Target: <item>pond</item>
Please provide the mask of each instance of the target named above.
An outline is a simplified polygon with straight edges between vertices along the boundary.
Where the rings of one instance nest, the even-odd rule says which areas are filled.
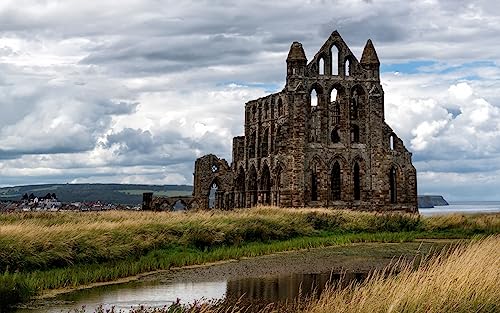
[[[268,303],[280,301],[289,301],[297,298],[299,294],[306,296],[322,291],[328,282],[335,282],[340,280],[341,274],[321,273],[314,274],[295,274],[216,281],[186,282],[176,282],[169,284],[146,282],[139,282],[117,285],[100,287],[74,292],[59,296],[47,302],[39,302],[36,307],[16,310],[17,313],[26,312],[36,313],[47,312],[52,313],[69,312],[75,309],[85,307],[88,312],[101,305],[106,309],[113,307],[124,311],[143,305],[160,308],[173,303],[179,299],[181,303],[187,304],[205,300],[230,298],[236,300],[242,298],[245,302],[262,301]],[[344,283],[352,281],[362,281],[368,273],[348,273],[342,275]]]
[[[265,303],[293,300],[300,294],[304,296],[323,290],[327,283],[338,283],[342,276],[342,285],[353,281],[361,282],[371,270],[383,268],[395,258],[403,257],[409,260],[413,257],[444,246],[445,242],[412,242],[410,243],[370,243],[283,253],[228,262],[206,266],[196,266],[189,268],[172,270],[147,276],[129,283],[104,286],[70,292],[49,299],[36,301],[23,308],[18,309],[15,313],[37,313],[46,312],[53,313],[68,312],[85,306],[88,313],[101,304],[105,307],[125,310],[142,305],[153,307],[162,307],[167,306],[180,299],[181,304],[213,299],[237,299],[241,297],[244,302]]]

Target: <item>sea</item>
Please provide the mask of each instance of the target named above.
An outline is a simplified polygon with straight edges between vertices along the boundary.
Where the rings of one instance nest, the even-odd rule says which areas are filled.
[[[463,201],[461,202],[451,202],[446,206],[436,206],[433,208],[419,208],[419,214],[426,216],[436,215],[457,214],[467,214],[490,213],[500,213],[500,201]]]

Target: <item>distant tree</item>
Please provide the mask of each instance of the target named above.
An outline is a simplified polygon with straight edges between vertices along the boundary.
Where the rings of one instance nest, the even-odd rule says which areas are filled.
[[[22,196],[22,200],[29,200],[29,197],[27,193],[26,193]]]
[[[52,193],[51,195],[52,199],[57,200],[58,200],[58,199],[55,193]]]
[[[35,199],[35,195],[32,193],[30,194],[28,199],[30,200],[34,200]]]

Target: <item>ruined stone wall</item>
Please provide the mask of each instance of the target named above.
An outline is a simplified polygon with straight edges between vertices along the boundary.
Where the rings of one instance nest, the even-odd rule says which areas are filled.
[[[142,210],[148,211],[176,211],[195,210],[199,208],[193,197],[185,196],[174,197],[158,196],[152,196],[152,192],[150,197],[147,192],[143,196],[144,201],[143,202]]]
[[[231,196],[234,190],[233,183],[233,174],[226,160],[218,158],[216,155],[210,154],[197,159],[195,163],[194,184],[193,192],[194,202],[196,203],[196,207],[201,209],[218,208],[225,209],[233,207]],[[210,200],[210,193],[212,189],[216,192]]]
[[[384,96],[379,77],[379,61],[372,43],[368,41],[364,49],[361,61],[358,61],[338,33],[334,32],[308,64],[301,44],[296,42],[292,44],[287,60],[286,87],[280,92],[250,101],[245,106],[245,121],[244,136],[233,138],[233,163],[230,167],[212,154],[196,160],[194,197],[201,207],[206,207],[208,190],[215,180],[224,194],[216,206],[221,208],[254,206],[259,204],[285,206],[322,206],[340,208],[356,208],[366,210],[396,210],[415,211],[417,206],[416,187],[416,172],[411,162],[411,154],[384,120]],[[217,171],[211,171],[211,166],[221,161]],[[317,101],[313,101],[315,93]]]

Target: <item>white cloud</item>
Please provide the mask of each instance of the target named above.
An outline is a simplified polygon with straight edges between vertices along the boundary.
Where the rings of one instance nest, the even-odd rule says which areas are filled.
[[[382,64],[416,61],[433,61],[414,73],[383,73],[387,120],[414,153],[421,186],[454,186],[444,181],[435,185],[433,179],[446,171],[448,179],[459,177],[490,189],[499,184],[492,175],[488,181],[479,178],[486,172],[498,173],[500,154],[500,108],[499,25],[500,4],[494,1],[348,1],[331,4],[320,1],[289,1],[282,3],[255,1],[240,3],[221,1],[216,3],[124,0],[119,3],[112,1],[39,1],[18,0],[0,2],[0,170],[1,184],[56,182],[106,182],[191,183],[193,159],[205,153],[215,153],[230,160],[231,137],[243,133],[243,108],[245,102],[282,88],[285,76],[285,60],[291,41],[302,41],[309,60],[332,31],[337,28],[358,58],[366,40],[372,37]]]
[[[466,82],[462,82],[455,85],[450,86],[448,90],[452,96],[453,96],[458,99],[458,100],[463,101],[469,98],[472,94],[472,89]]]
[[[430,140],[434,139],[439,133],[439,131],[443,129],[447,124],[448,120],[435,120],[430,123],[426,121],[419,124],[412,132],[415,137],[411,141],[411,148],[416,151],[424,150],[428,145]]]

